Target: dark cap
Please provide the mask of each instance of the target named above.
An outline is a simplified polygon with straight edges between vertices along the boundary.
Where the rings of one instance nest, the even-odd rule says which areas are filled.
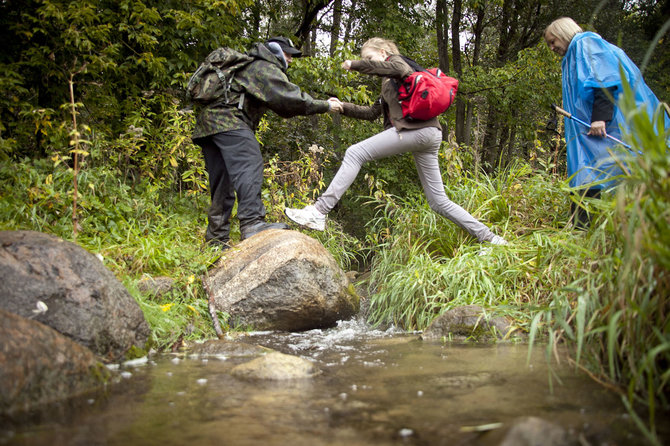
[[[285,37],[271,37],[266,43],[274,42],[278,44],[281,48],[283,52],[294,57],[302,57],[302,52],[296,48],[291,40]]]

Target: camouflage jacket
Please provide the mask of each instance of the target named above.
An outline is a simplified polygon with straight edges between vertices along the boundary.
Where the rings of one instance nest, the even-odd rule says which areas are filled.
[[[398,86],[404,78],[413,73],[412,69],[399,55],[392,55],[386,61],[354,60],[351,64],[351,69],[363,73],[382,77],[382,84],[381,97],[371,106],[361,106],[350,103],[343,103],[343,115],[350,117],[373,121],[383,114],[384,118],[384,128],[387,129],[393,126],[398,130],[423,128],[432,126],[441,129],[438,119],[434,118],[424,121],[404,119],[401,106],[398,100]]]
[[[265,112],[269,109],[286,118],[302,115],[309,115],[328,112],[330,106],[326,100],[317,100],[301,91],[299,87],[289,81],[282,66],[282,62],[263,44],[259,43],[249,53],[255,60],[235,74],[232,89],[238,92],[228,105],[222,101],[195,108],[196,123],[192,138],[195,139],[227,131],[248,128],[255,132],[259,122]],[[242,107],[239,107],[242,91],[244,95]]]

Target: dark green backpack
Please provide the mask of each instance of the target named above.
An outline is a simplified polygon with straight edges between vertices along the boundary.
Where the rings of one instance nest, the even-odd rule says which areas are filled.
[[[222,47],[211,52],[191,77],[187,85],[186,92],[189,99],[196,104],[205,105],[223,100],[228,104],[239,92],[235,92],[230,89],[232,85],[235,73],[247,65],[255,59],[248,55],[226,47]]]

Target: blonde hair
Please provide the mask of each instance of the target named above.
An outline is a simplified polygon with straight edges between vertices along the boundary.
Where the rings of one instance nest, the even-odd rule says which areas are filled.
[[[583,32],[583,29],[572,19],[568,17],[562,17],[555,20],[545,29],[544,35],[545,39],[548,34],[551,34],[555,37],[568,43],[570,43],[574,36],[579,33]]]
[[[393,41],[377,37],[374,37],[367,40],[362,46],[361,51],[366,48],[372,48],[378,50],[382,50],[386,51],[390,55],[395,55],[400,54],[398,49],[396,45]]]

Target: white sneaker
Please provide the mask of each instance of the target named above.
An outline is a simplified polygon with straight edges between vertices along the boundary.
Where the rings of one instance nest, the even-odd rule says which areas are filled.
[[[499,236],[495,235],[492,239],[487,242],[491,244],[492,245],[508,245],[509,243],[503,238]],[[478,250],[478,255],[483,256],[490,254],[492,251],[492,247],[490,246],[483,246]]]
[[[493,235],[495,236],[488,242],[494,245],[508,245],[508,242],[503,238],[497,235]]]
[[[294,222],[302,226],[319,231],[324,231],[326,226],[326,215],[319,212],[313,205],[309,205],[301,209],[287,208],[283,211],[287,217]]]

